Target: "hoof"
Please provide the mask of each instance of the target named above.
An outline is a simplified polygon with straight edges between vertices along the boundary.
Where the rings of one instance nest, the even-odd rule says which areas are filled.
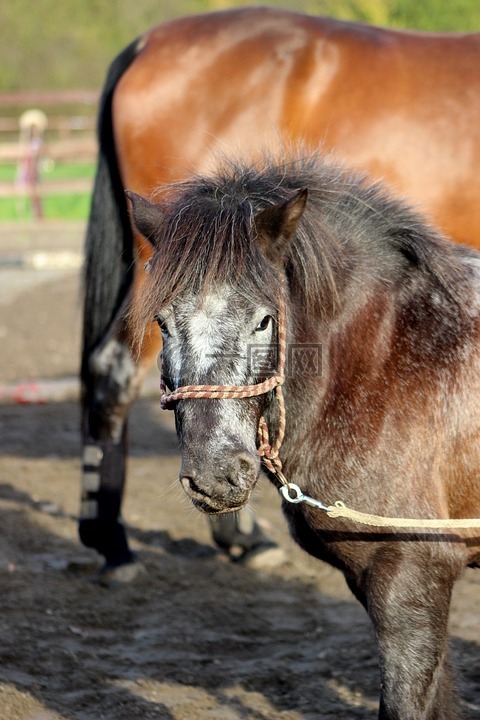
[[[240,555],[234,558],[233,561],[251,569],[260,570],[268,570],[277,567],[286,561],[286,555],[282,548],[275,543],[271,542],[262,542],[252,548],[245,551]]]
[[[135,559],[130,562],[117,565],[105,565],[100,572],[99,581],[102,586],[108,587],[112,587],[120,585],[126,585],[140,582],[146,578],[147,574],[145,566],[139,561]]]

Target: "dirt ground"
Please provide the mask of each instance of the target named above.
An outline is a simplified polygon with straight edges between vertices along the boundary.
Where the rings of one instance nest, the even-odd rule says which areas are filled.
[[[78,408],[75,402],[39,405],[0,405],[0,720],[131,720],[153,718],[168,720],[373,720],[376,716],[379,681],[375,644],[367,616],[349,593],[339,572],[307,556],[290,541],[276,491],[264,480],[253,503],[257,517],[285,550],[286,562],[271,571],[255,571],[231,563],[212,547],[207,522],[184,498],[176,480],[179,461],[171,414],[160,411],[158,399],[142,398],[132,412],[129,484],[124,510],[133,546],[149,571],[142,583],[106,589],[97,582],[99,559],[78,543],[75,516],[78,506],[80,465],[79,458]],[[79,303],[78,271],[12,269],[0,268],[0,383],[74,375],[78,362]],[[451,617],[452,650],[459,673],[466,718],[480,718],[480,571],[468,570],[456,588]],[[12,252],[30,241],[3,237],[4,250]]]

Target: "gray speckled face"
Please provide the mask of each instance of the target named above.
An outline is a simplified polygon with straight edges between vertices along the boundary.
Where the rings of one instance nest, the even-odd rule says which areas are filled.
[[[158,318],[163,333],[163,373],[171,390],[185,384],[226,385],[242,385],[258,382],[259,373],[254,361],[256,351],[262,357],[269,354],[273,340],[273,308],[264,302],[255,302],[240,295],[230,288],[211,288],[200,297],[189,296],[160,312]],[[176,401],[175,408],[177,429],[182,445],[182,459],[181,482],[186,492],[197,506],[208,512],[223,512],[237,509],[246,503],[258,476],[259,461],[256,449],[256,437],[262,397],[238,400],[198,399]]]

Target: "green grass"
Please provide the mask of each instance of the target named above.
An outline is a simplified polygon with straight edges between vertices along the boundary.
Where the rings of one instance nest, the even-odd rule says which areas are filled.
[[[45,219],[78,220],[87,220],[90,204],[90,193],[75,193],[75,194],[47,195],[43,197],[43,211]],[[42,179],[56,181],[76,179],[93,179],[96,167],[90,163],[71,162],[73,163],[57,163],[51,166],[44,166],[41,175]],[[0,222],[32,219],[33,215],[29,200],[22,198],[0,198]],[[0,165],[0,182],[14,183],[16,175],[16,167],[11,164]]]

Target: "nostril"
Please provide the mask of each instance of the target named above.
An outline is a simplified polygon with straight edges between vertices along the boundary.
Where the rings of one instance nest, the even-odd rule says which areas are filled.
[[[259,468],[259,464],[251,454],[243,452],[230,457],[228,462],[225,467],[225,471],[223,477],[235,491],[244,491],[252,488],[257,476]]]
[[[242,454],[237,456],[236,460],[238,465],[239,471],[243,473],[247,473],[251,472],[255,470],[255,460],[250,455]]]
[[[180,482],[185,492],[190,493],[188,492],[193,492],[197,494],[206,495],[208,494],[196,483],[193,475],[182,475],[180,478]]]
[[[182,475],[181,477],[180,475],[180,482],[185,492],[187,492],[191,489],[192,485],[192,478],[186,475]]]

